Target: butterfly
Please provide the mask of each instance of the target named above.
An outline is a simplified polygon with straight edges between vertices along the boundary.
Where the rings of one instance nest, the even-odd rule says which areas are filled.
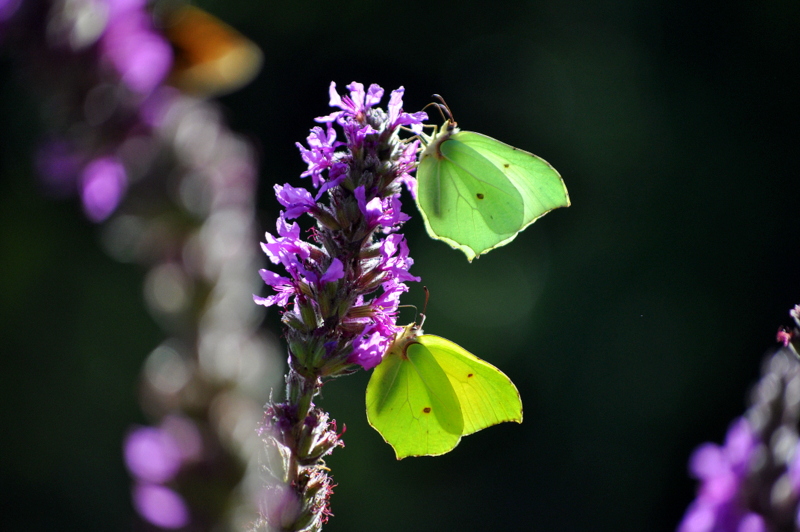
[[[207,12],[191,5],[182,5],[176,8],[164,11],[161,17],[163,32],[174,49],[174,60],[168,83],[188,94],[206,98],[220,96],[237,90],[252,81],[260,70],[263,60],[263,54],[257,45],[233,28]]]
[[[381,362],[373,371],[367,387],[366,402],[368,421],[393,448],[398,459],[410,456],[434,456],[447,453],[457,446],[462,437],[499,423],[509,421],[522,423],[522,405],[518,390],[508,377],[497,368],[477,357],[453,342],[435,335],[422,334],[421,327],[414,323],[407,326],[397,336]]]
[[[429,135],[421,134],[424,147],[420,155],[417,170],[417,204],[430,237],[443,241],[465,253],[469,261],[491,250],[509,243],[523,230],[550,210],[571,205],[568,192],[561,176],[549,163],[537,156],[479,133],[460,130],[453,119],[449,117],[441,128],[437,128]],[[449,114],[449,110],[443,104],[438,106]]]

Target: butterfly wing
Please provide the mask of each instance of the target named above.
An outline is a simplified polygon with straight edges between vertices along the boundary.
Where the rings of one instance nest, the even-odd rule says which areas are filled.
[[[470,353],[453,342],[434,335],[422,335],[416,339],[420,346],[432,353],[439,365],[447,376],[459,401],[463,418],[463,428],[462,435],[468,435],[493,425],[509,421],[522,423],[522,405],[518,390],[509,378],[496,367]]]
[[[568,192],[561,176],[548,162],[537,156],[481,134],[468,131],[461,131],[452,137],[476,151],[500,171],[514,185],[521,195],[524,207],[521,226],[517,229],[518,233],[545,214],[556,208],[570,206],[570,201]],[[508,241],[497,244],[504,245]]]
[[[571,204],[561,175],[541,158],[481,134],[465,131],[458,131],[454,133],[445,132],[446,138],[437,143],[438,136],[431,139],[433,149],[425,149],[417,171],[418,185],[417,203],[429,234],[464,252],[469,260],[512,241],[520,231],[551,210]]]
[[[457,445],[462,435],[464,422],[458,400],[449,379],[429,349],[417,343],[408,345],[407,356],[390,352],[374,370],[367,387],[366,400],[368,421],[394,449],[398,459],[410,456],[436,456],[450,451]]]
[[[464,251],[469,260],[515,234],[523,222],[524,204],[520,193],[495,165],[476,150],[458,140],[459,132],[440,144],[440,156],[431,155],[423,158],[417,171],[418,181],[417,201],[429,234],[434,238],[443,240],[455,248]]]

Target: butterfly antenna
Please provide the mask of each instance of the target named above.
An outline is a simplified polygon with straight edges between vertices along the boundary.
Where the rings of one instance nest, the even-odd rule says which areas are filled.
[[[423,286],[423,290],[425,291],[425,301],[422,314],[421,312],[420,315],[421,319],[418,328],[422,328],[423,325],[425,320],[426,315],[425,312],[426,312],[430,294],[428,288],[425,286]]]
[[[440,101],[435,104],[442,114],[445,119],[451,121],[449,122],[455,123],[454,117],[452,112],[446,102],[442,96],[437,94],[433,94],[432,97]]]
[[[398,308],[414,308],[415,312],[415,317],[414,321],[416,324],[416,314],[418,314],[418,309],[416,306],[416,305],[411,304],[408,304],[404,305],[398,305]]]
[[[421,111],[424,111],[429,107],[433,106],[437,108],[442,115],[443,119],[447,120],[446,119],[444,115],[444,113],[441,108],[441,104],[437,102],[430,102],[423,107]]]

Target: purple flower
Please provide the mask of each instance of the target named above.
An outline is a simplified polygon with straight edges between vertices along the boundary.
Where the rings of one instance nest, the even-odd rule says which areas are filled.
[[[391,276],[400,281],[412,281],[419,282],[421,278],[411,275],[408,271],[414,261],[409,256],[409,251],[405,239],[400,234],[394,234],[387,236],[380,247],[380,252],[383,259],[381,269],[391,274]]]
[[[415,142],[409,143],[404,147],[402,156],[399,159],[398,170],[400,174],[397,181],[404,184],[414,200],[417,196],[417,183],[416,178],[410,174],[416,167],[416,154],[420,143],[418,139]]]
[[[368,225],[373,227],[379,224],[379,221],[383,214],[383,204],[380,197],[374,197],[367,204],[365,188],[361,185],[355,189],[354,194],[357,200],[360,211],[363,214]]]
[[[393,196],[383,199],[374,196],[367,204],[365,188],[361,185],[355,189],[354,194],[358,202],[359,209],[364,216],[368,226],[373,227],[380,225],[384,227],[384,232],[390,232],[411,218],[401,211],[401,204],[398,196]]]
[[[306,149],[301,143],[295,143],[301,152],[301,156],[308,165],[308,169],[300,175],[302,177],[311,176],[314,187],[318,188],[326,181],[322,176],[323,172],[332,170],[336,167],[336,163],[334,155],[336,146],[336,132],[332,125],[328,123],[327,131],[323,131],[321,127],[314,127],[307,139],[308,144],[310,149]],[[344,174],[343,169],[340,164],[333,178],[341,178]]]
[[[173,478],[181,467],[183,457],[179,445],[169,433],[154,427],[142,427],[135,430],[128,435],[124,444],[124,455],[127,468],[134,476],[143,481],[159,483],[167,482]]]
[[[372,318],[375,324],[375,329],[382,333],[384,337],[391,340],[395,334],[401,330],[402,328],[395,325],[398,311],[400,295],[408,291],[408,286],[396,279],[391,280],[382,285],[383,293],[371,301],[370,304],[373,313]]]
[[[134,91],[141,94],[149,94],[163,81],[169,72],[172,64],[172,48],[164,37],[154,32],[150,15],[146,12],[144,2],[137,1],[109,1],[109,22],[101,38],[101,47],[104,57],[109,60],[124,82]]]
[[[392,92],[390,102],[388,106],[389,113],[388,120],[392,128],[400,126],[408,125],[413,133],[418,134],[422,133],[422,122],[427,120],[427,114],[421,111],[411,114],[403,112],[402,105],[402,97],[405,89],[401,87]]]
[[[262,244],[262,248],[269,258],[275,264],[283,264],[286,269],[291,273],[297,271],[297,265],[303,260],[307,260],[310,256],[310,246],[299,238],[300,234],[300,226],[296,223],[288,225],[283,217],[279,217],[277,224],[279,237],[275,238],[271,233],[266,233],[267,242]]]
[[[320,279],[320,284],[324,284],[338,280],[344,277],[343,263],[338,258],[334,258],[326,271]]]
[[[81,197],[86,214],[92,221],[99,222],[105,220],[117,207],[127,188],[127,174],[121,161],[114,156],[100,158],[90,163],[84,168],[81,178]]]
[[[340,96],[336,90],[336,83],[332,81],[329,90],[330,99],[329,104],[332,107],[338,107],[343,110],[316,119],[320,122],[329,122],[335,120],[343,126],[350,125],[346,123],[347,117],[352,118],[360,118],[370,108],[380,102],[384,92],[382,88],[373,83],[365,94],[363,83],[353,82],[346,87],[350,90],[350,95]],[[368,126],[362,129],[370,129]]]
[[[259,273],[266,284],[271,287],[276,291],[276,295],[265,297],[253,296],[255,303],[264,306],[270,306],[274,305],[282,307],[286,307],[290,300],[295,294],[296,290],[289,278],[283,277],[263,268]]]
[[[334,258],[321,275],[315,271],[321,269],[315,263],[311,268],[307,269],[301,265],[300,268],[302,276],[302,280],[307,284],[312,285],[319,289],[323,288],[325,284],[341,279],[344,275],[343,265],[339,258]]]
[[[174,491],[161,485],[143,483],[133,487],[133,498],[134,506],[139,514],[148,521],[162,528],[177,529],[186,526],[189,522],[189,510],[182,497]]]
[[[697,448],[690,459],[689,465],[690,471],[701,483],[696,500],[689,508],[679,528],[679,532],[724,531],[738,529],[729,527],[739,523],[748,513],[740,506],[737,497],[749,467],[750,461],[757,446],[756,439],[747,421],[742,418],[735,421],[728,430],[724,447],[707,442]]]
[[[393,91],[386,112],[378,106],[385,93],[381,87],[353,82],[348,85],[349,94],[339,95],[333,82],[329,89],[330,105],[339,109],[316,120],[327,125],[312,128],[305,145],[297,145],[308,168],[300,177],[310,177],[316,193],[286,184],[275,186],[276,197],[284,209],[278,220],[278,237],[268,233],[262,247],[272,263],[283,267],[286,275],[262,270],[262,278],[276,293],[265,297],[253,296],[256,303],[267,306],[294,307],[284,315],[284,322],[296,324],[299,330],[316,330],[328,347],[316,355],[333,365],[350,362],[369,369],[380,362],[386,347],[397,331],[396,321],[399,296],[407,290],[406,282],[420,280],[407,271],[413,264],[404,237],[397,232],[409,218],[402,210],[399,192],[403,183],[412,190],[418,142],[403,142],[398,135],[401,127],[419,131],[426,113],[407,114],[402,109],[403,88]],[[301,240],[299,225],[286,222],[307,214],[317,222],[310,241]],[[337,126],[344,130],[344,141],[337,141]],[[298,346],[293,353],[305,353],[307,348]],[[323,323],[329,331],[319,330]]]
[[[278,200],[286,209],[284,216],[285,219],[293,219],[311,211],[317,206],[314,197],[305,188],[295,188],[288,184],[280,185],[275,184],[274,189]]]
[[[353,342],[353,349],[348,361],[354,364],[360,365],[366,370],[372,369],[380,363],[384,354],[389,346],[390,341],[381,330],[374,326],[368,326],[365,330],[363,335],[357,337]]]

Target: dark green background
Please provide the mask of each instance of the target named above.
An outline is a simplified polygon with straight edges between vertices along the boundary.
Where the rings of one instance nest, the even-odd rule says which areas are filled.
[[[198,1],[257,41],[266,54],[263,72],[253,84],[223,100],[231,127],[254,138],[261,156],[260,224],[271,231],[277,212],[272,183],[293,183],[305,168],[293,143],[304,139],[315,117],[327,113],[327,85],[334,79],[342,90],[352,80],[406,89],[406,111],[421,110],[435,92],[444,95],[462,127],[493,136],[546,158],[564,175],[574,206],[548,215],[509,244],[470,264],[443,243],[429,241],[408,197],[405,210],[415,216],[406,228],[415,267],[432,294],[425,331],[446,337],[499,366],[518,384],[525,407],[525,424],[499,426],[467,438],[446,457],[395,460],[392,451],[366,423],[363,404],[367,372],[327,384],[319,404],[347,428],[346,445],[327,460],[337,483],[328,531],[397,530],[667,531],[674,529],[695,490],[685,468],[690,451],[704,440],[721,441],[731,419],[740,414],[764,353],[792,305],[799,303],[797,182],[800,6],[795,0],[711,4],[686,1],[573,1],[345,2]],[[143,307],[140,268],[115,263],[99,250],[97,232],[74,203],[44,200],[35,186],[30,163],[39,120],[35,99],[14,79],[7,51],[0,73],[0,121],[3,131],[0,195],[0,317],[2,444],[0,463],[4,528],[36,530],[125,530],[130,528],[129,481],[121,460],[121,438],[128,424],[144,420],[135,401],[140,362],[163,336]],[[422,289],[415,286],[402,302],[421,305]],[[276,311],[269,311],[265,326],[277,327]]]

